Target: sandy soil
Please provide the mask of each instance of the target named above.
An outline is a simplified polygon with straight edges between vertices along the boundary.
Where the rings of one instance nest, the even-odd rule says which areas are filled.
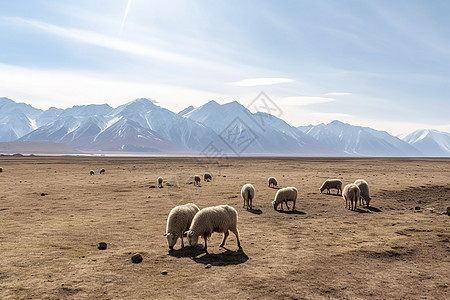
[[[225,159],[217,163],[195,158],[160,158],[0,157],[0,192],[0,299],[323,299],[450,299],[450,217],[441,213],[450,205],[450,159],[383,159],[247,158]],[[167,215],[173,206],[194,201],[200,208],[221,204],[233,205],[238,211],[242,251],[238,251],[234,235],[230,234],[225,248],[218,248],[223,235],[215,233],[208,243],[209,255],[198,248],[180,249],[180,243],[170,252],[164,236]],[[323,181],[331,177],[342,178],[345,184],[363,177],[370,183],[372,197],[371,208],[359,208],[357,212],[346,210],[341,196],[320,194],[318,189]],[[267,176],[276,176],[281,187],[294,186],[300,191],[295,212],[277,212],[270,206],[277,189],[267,187]],[[240,189],[243,183],[251,183],[256,187],[255,211],[243,210]],[[192,184],[192,174],[202,174],[206,171],[213,173],[213,180],[196,187]],[[143,263],[132,264],[130,258],[137,251],[143,255]],[[149,188],[162,175],[165,180],[163,188]],[[97,244],[102,241],[108,243],[107,250],[97,250]],[[106,175],[97,175],[100,168],[106,168]],[[95,176],[89,176],[89,169],[96,170]]]

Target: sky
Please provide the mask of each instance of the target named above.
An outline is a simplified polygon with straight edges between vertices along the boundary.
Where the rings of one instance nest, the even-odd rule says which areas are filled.
[[[450,0],[401,0],[391,1],[351,0],[219,1],[193,0],[180,1],[126,0],[71,0],[65,1],[17,0],[0,2],[0,95],[44,109],[54,106],[62,108],[91,103],[107,103],[114,107],[142,97],[153,99],[161,106],[177,112],[190,105],[199,106],[211,100],[221,103],[237,101],[246,106],[263,91],[281,110],[280,117],[293,126],[326,123],[336,119],[354,125],[367,126],[394,134],[406,133],[421,128],[432,128],[450,132]]]

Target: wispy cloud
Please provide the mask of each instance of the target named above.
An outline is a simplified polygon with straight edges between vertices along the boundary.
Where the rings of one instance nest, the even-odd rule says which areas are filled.
[[[343,96],[352,95],[352,93],[346,92],[327,92],[329,93],[325,93],[325,96]]]
[[[132,0],[128,0],[128,1],[124,14],[121,25],[119,32],[119,35],[121,35],[122,31],[126,21],[128,14],[130,6],[131,6]]]
[[[257,86],[272,85],[284,83],[289,83],[294,81],[294,80],[287,78],[249,78],[251,79],[246,79],[239,81],[230,83],[230,85],[239,86],[246,86],[244,87],[253,86]]]
[[[326,97],[306,96],[295,96],[293,97],[287,97],[283,99],[283,103],[287,105],[291,105],[302,106],[314,104],[324,103],[336,101],[334,98]]]

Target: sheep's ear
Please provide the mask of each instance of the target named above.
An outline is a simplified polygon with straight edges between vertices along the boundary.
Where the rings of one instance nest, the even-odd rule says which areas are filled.
[[[183,237],[187,237],[188,231],[186,231],[183,233]]]

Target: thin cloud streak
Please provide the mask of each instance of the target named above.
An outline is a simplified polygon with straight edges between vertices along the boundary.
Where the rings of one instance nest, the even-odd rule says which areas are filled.
[[[230,85],[247,87],[254,86],[260,86],[273,85],[277,84],[294,82],[294,80],[287,78],[249,78],[251,79],[246,79],[239,81],[230,83]]]
[[[128,14],[130,6],[131,6],[132,0],[128,0],[128,1],[124,14],[121,25],[119,32],[119,37],[121,34],[126,21]]]
[[[281,100],[284,104],[289,105],[304,106],[314,104],[324,103],[336,101],[336,99],[328,97],[305,96],[304,96],[296,96],[292,97],[287,97]]]

